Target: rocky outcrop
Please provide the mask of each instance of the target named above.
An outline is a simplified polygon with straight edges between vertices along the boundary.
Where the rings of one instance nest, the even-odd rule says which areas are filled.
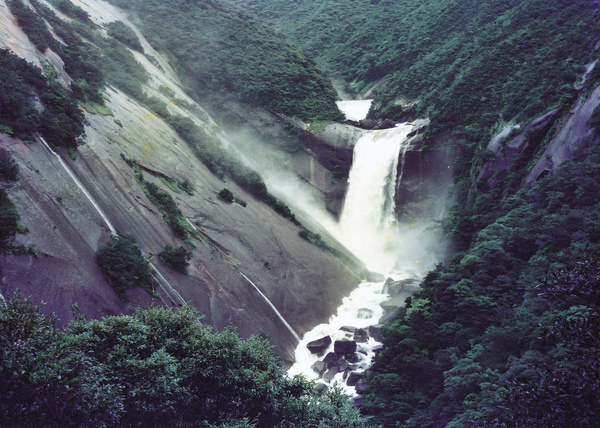
[[[423,149],[424,135],[428,122],[427,120],[415,121],[415,129],[409,136],[408,146],[398,165],[395,199],[397,216],[400,221],[412,221],[426,216],[432,218],[440,215],[445,204],[447,188],[452,179],[452,167],[454,160],[454,155],[451,149],[447,148],[435,149]]]
[[[595,109],[600,106],[600,87],[597,87],[587,99],[580,98],[573,109],[567,115],[566,120],[559,133],[551,140],[538,161],[523,181],[523,187],[529,187],[534,181],[547,174],[555,171],[556,167],[566,160],[572,159],[573,150],[585,139],[593,139],[598,143],[600,140],[594,130],[587,124]]]
[[[304,131],[304,143],[306,150],[295,153],[286,165],[299,176],[309,183],[323,195],[326,207],[331,213],[338,215],[341,211],[347,185],[346,181],[352,164],[353,154],[353,147],[366,131],[349,125],[339,124],[330,124],[322,132],[315,134],[308,131]]]
[[[487,148],[494,155],[493,160],[486,162],[481,169],[477,179],[473,186],[486,186],[487,190],[495,188],[501,181],[505,179],[511,164],[514,160],[516,155],[519,155],[522,163],[526,164],[538,147],[541,142],[560,117],[561,109],[555,109],[550,111],[523,127],[516,125],[507,126],[493,138],[490,141]],[[470,190],[473,192],[475,187]]]

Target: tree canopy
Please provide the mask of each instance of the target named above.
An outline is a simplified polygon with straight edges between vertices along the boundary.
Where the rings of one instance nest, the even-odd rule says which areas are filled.
[[[62,332],[55,328],[53,319],[40,314],[37,307],[29,300],[14,297],[5,303],[0,303],[0,426],[60,426],[69,425],[124,426],[146,424],[162,426],[233,427],[304,427],[311,426],[349,428],[364,426],[364,421],[346,398],[334,389],[319,395],[314,386],[299,378],[288,379],[266,338],[256,336],[242,341],[232,329],[217,333],[202,325],[202,318],[193,307],[186,305],[176,311],[161,308],[137,309],[130,315],[113,316],[93,321],[77,320]]]

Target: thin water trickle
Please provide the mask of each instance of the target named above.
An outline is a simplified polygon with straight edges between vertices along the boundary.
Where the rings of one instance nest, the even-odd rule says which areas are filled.
[[[67,173],[76,185],[92,205],[96,211],[100,216],[103,220],[106,225],[109,229],[112,235],[117,235],[116,230],[110,221],[107,216],[95,200],[68,165],[64,161],[59,154],[52,150],[44,138],[40,136],[39,139],[46,150],[51,156],[55,157],[61,166],[63,170]]]

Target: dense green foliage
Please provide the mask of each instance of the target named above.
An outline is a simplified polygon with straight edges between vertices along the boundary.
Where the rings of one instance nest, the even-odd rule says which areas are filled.
[[[288,45],[272,31],[232,4],[224,1],[144,0],[111,0],[112,3],[135,12],[139,16],[141,27],[153,46],[174,59],[180,74],[197,96],[202,97],[215,91],[231,95],[241,101],[307,120],[320,119],[341,119],[341,114],[335,104],[335,93],[326,77],[319,71],[314,63]]]
[[[137,309],[132,315],[115,316],[88,322],[81,319],[73,323],[64,331],[57,331],[52,319],[41,315],[30,301],[13,298],[6,305],[0,302],[0,426],[127,426],[150,425],[154,426],[239,427],[318,427],[357,428],[365,425],[357,412],[344,397],[333,389],[319,396],[313,386],[298,378],[288,379],[273,354],[272,348],[264,338],[256,337],[243,341],[232,331],[216,333],[201,325],[201,318],[191,306],[186,305],[176,312],[157,308],[146,310]]]
[[[7,132],[25,140],[31,140],[34,133],[38,133],[44,136],[48,142],[56,146],[75,146],[77,137],[83,133],[83,116],[76,103],[58,83],[48,82],[36,67],[6,50],[0,50],[0,131]]]
[[[189,261],[191,257],[191,253],[181,246],[176,249],[169,245],[166,245],[164,249],[160,251],[159,256],[161,260],[170,266],[174,269],[182,273],[187,273],[187,268],[189,265]]]
[[[249,11],[271,22],[306,52],[350,85],[349,91],[367,90],[383,78],[386,83],[377,89],[373,114],[394,118],[426,116],[432,119],[432,133],[470,133],[474,135],[499,121],[523,120],[534,117],[555,106],[563,106],[573,98],[575,77],[582,72],[599,29],[598,9],[588,0],[561,0],[550,2],[543,0],[509,1],[503,0],[471,1],[457,0],[391,1],[347,0],[335,2],[280,0],[244,1]],[[396,100],[405,100],[405,104],[419,102],[404,112]]]
[[[113,236],[110,244],[99,249],[97,253],[97,261],[99,266],[109,283],[111,284],[122,301],[127,301],[128,289],[137,286],[142,287],[150,291],[153,291],[152,276],[148,260],[144,258],[137,244],[123,237],[117,236]]]
[[[84,103],[95,103],[101,107],[105,103],[100,91],[107,81],[139,99],[145,98],[140,86],[148,79],[145,72],[125,47],[114,38],[105,38],[98,33],[84,11],[67,1],[57,2],[57,6],[67,14],[78,19],[70,23],[62,20],[49,8],[35,0],[32,1],[35,11],[26,6],[19,0],[10,0],[9,5],[19,24],[40,52],[50,48],[60,55],[64,62],[65,70],[73,80],[70,90],[71,95],[57,82],[55,70],[49,65],[45,67],[45,77],[35,67],[5,51],[0,52],[2,78],[0,82],[0,128],[21,138],[30,139],[33,133],[40,133],[54,146],[76,147],[76,138],[83,134],[83,115],[74,99]],[[66,44],[61,43],[53,36],[44,20],[50,24],[53,30]],[[83,41],[82,37],[94,41],[94,45]],[[120,37],[122,32],[116,32]]]
[[[302,225],[298,233],[301,238],[309,242],[314,245],[327,251],[336,256],[341,257],[341,254],[337,250],[330,246],[322,239],[321,235],[318,234],[309,230]]]
[[[590,391],[597,386],[600,367],[594,363],[600,344],[592,341],[586,349],[588,339],[595,337],[595,299],[581,298],[574,290],[581,285],[566,288],[561,296],[567,301],[546,300],[535,286],[555,271],[575,268],[587,253],[600,254],[600,149],[597,144],[588,142],[575,154],[575,158],[528,190],[523,190],[505,199],[495,199],[493,194],[478,194],[472,204],[456,208],[446,222],[447,232],[467,244],[445,265],[441,265],[428,275],[404,315],[384,327],[384,348],[369,377],[370,388],[367,394],[365,410],[387,426],[425,427],[444,426],[481,426],[485,425],[541,427],[564,426],[562,421],[577,414],[578,426],[595,426],[599,409],[597,402],[590,404]],[[556,333],[543,341],[541,325],[550,328],[555,322],[580,334]],[[595,264],[589,277],[587,295],[598,292],[598,272]],[[570,281],[562,276],[550,290]],[[585,352],[570,352],[566,340],[572,348],[586,348]]]
[[[137,36],[133,30],[121,21],[113,21],[107,25],[107,32],[108,36],[112,37],[117,40],[123,43],[131,48],[141,52],[144,52],[140,42]]]

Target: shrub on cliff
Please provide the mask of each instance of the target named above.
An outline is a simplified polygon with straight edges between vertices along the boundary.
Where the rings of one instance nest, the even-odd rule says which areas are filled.
[[[160,259],[167,264],[176,270],[185,274],[187,273],[187,269],[188,263],[191,257],[191,253],[181,246],[176,249],[170,245],[166,245],[165,247],[159,254]]]
[[[149,290],[152,290],[152,278],[149,263],[142,255],[139,246],[135,243],[123,237],[113,235],[111,244],[101,248],[97,254],[97,261],[100,268],[108,281],[113,287],[122,301],[126,301],[129,287],[140,286]]]

